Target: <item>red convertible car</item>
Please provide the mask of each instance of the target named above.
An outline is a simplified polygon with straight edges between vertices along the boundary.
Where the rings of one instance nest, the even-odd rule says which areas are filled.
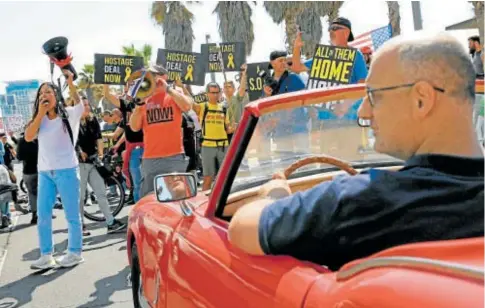
[[[158,176],[155,180],[156,193],[145,197],[130,212],[127,242],[135,307],[273,307],[338,308],[383,307],[407,308],[412,307],[484,307],[484,238],[410,244],[391,248],[347,264],[334,273],[324,266],[303,261],[287,256],[251,256],[232,246],[228,239],[228,225],[233,215],[241,206],[257,199],[259,187],[270,179],[275,172],[285,171],[293,192],[305,190],[344,172],[355,173],[365,168],[399,169],[403,162],[372,151],[373,138],[371,129],[357,125],[356,109],[365,93],[364,84],[328,89],[321,89],[298,92],[259,100],[248,105],[230,146],[212,190],[207,192],[197,191],[196,181],[191,174],[171,174]],[[477,83],[477,107],[483,103],[483,81]]]

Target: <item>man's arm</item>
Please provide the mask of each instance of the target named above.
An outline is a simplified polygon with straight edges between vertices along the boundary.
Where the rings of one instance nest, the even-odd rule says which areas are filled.
[[[117,150],[123,143],[124,141],[125,143],[126,137],[125,139],[125,134],[122,135],[122,136],[113,147],[113,149]]]
[[[296,73],[299,73],[308,71],[308,69],[301,61],[301,48],[302,48],[304,44],[302,40],[302,34],[299,30],[295,39],[293,50],[291,70]]]
[[[130,121],[130,127],[132,131],[137,132],[141,130],[143,125],[143,120],[144,106],[142,106],[136,105],[132,115],[131,114]]]
[[[192,98],[189,96],[184,95],[184,94],[177,91],[172,88],[167,86],[167,93],[173,98],[175,102],[181,110],[183,112],[187,112],[192,108],[193,102]]]
[[[240,78],[240,85],[238,91],[239,97],[241,97],[241,98],[245,97],[247,88],[247,64],[243,64],[243,65],[241,68],[242,70]]]
[[[300,192],[276,201],[260,200],[249,204],[238,210],[231,220],[229,227],[229,240],[233,245],[250,254],[259,255],[265,254],[278,255],[289,255],[301,259],[310,259],[313,254],[321,255],[333,248],[324,245],[330,230],[332,219],[339,205],[342,190],[333,181],[324,183],[304,192]]]
[[[120,108],[120,101],[117,97],[110,93],[110,91],[109,86],[105,84],[104,86],[103,84],[103,92],[104,96],[110,103],[118,108]]]
[[[76,87],[74,84],[73,77],[73,73],[68,70],[62,70],[63,73],[66,77],[66,81],[68,85],[71,98],[73,99],[73,105],[71,106],[75,106],[81,102],[80,97]]]

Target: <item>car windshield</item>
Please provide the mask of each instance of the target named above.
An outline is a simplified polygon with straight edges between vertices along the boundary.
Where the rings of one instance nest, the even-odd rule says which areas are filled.
[[[257,186],[270,179],[273,174],[282,171],[297,161],[306,157],[324,154],[345,160],[355,167],[361,167],[365,168],[395,165],[403,162],[388,155],[378,153],[373,150],[374,138],[372,130],[367,127],[359,127],[357,120],[357,111],[363,99],[346,99],[324,103],[317,103],[303,107],[295,107],[277,111],[264,115],[259,119],[231,189],[231,193]],[[291,178],[306,176],[337,169],[333,166],[324,164],[311,164],[298,169],[293,174]],[[479,94],[476,99],[475,118],[477,125],[483,122],[483,95]]]

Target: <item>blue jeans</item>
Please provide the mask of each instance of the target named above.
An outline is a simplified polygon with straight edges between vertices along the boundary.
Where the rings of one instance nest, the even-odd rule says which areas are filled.
[[[131,153],[131,155],[129,163],[129,170],[132,178],[133,192],[133,196],[135,203],[136,201],[137,203],[140,198],[140,193],[142,177],[141,168],[141,163],[144,150],[143,148],[135,148]]]
[[[10,213],[9,202],[7,202],[0,205],[0,219],[3,216],[9,217],[9,219],[11,215]]]
[[[68,223],[68,251],[77,254],[81,254],[82,248],[82,228],[79,204],[80,200],[80,179],[79,168],[74,168],[46,171],[40,171],[38,181],[38,200],[37,204],[38,210],[38,222],[37,226],[39,239],[40,251],[42,255],[53,253],[52,214],[57,192],[59,192],[62,201],[66,219]]]

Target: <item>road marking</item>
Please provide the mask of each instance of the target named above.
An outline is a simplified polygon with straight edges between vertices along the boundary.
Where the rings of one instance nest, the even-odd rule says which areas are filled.
[[[18,222],[19,216],[17,215],[12,218],[12,224],[9,231],[8,232],[6,243],[4,248],[4,252],[0,257],[0,278],[2,273],[2,272],[6,259],[8,251],[8,247],[10,240],[11,234],[15,228]],[[2,249],[1,246],[0,249]]]

